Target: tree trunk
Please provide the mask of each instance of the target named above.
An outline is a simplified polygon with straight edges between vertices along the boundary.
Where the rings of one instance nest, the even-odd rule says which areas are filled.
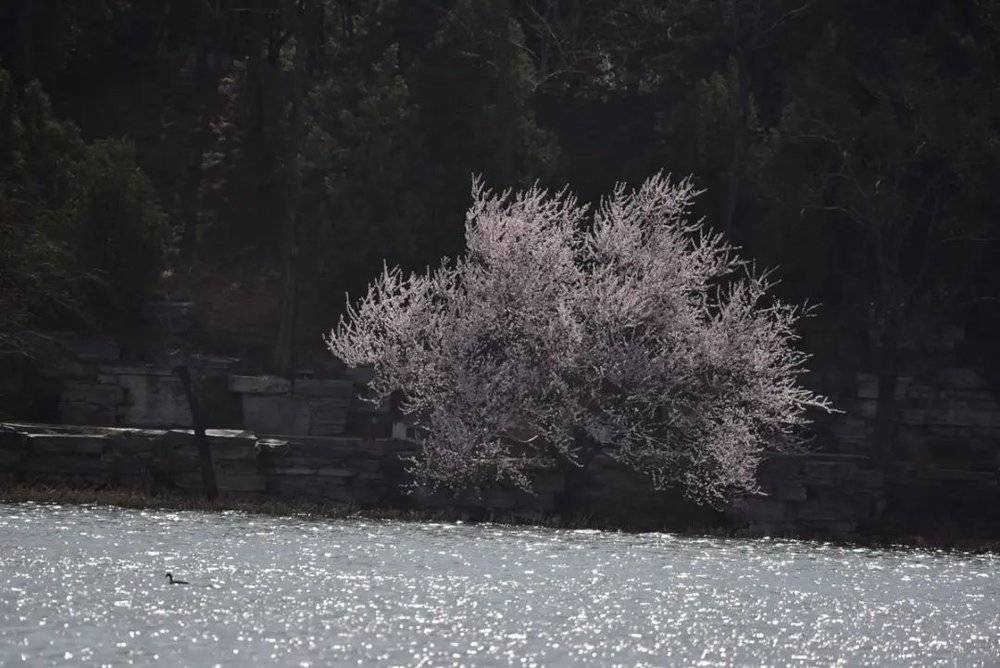
[[[206,100],[210,90],[206,82],[208,72],[203,68],[198,68],[202,71],[196,76],[193,85],[194,98],[191,102],[197,115],[191,150],[184,187],[184,214],[182,223],[181,248],[185,253],[193,253],[198,245],[199,229],[203,219],[202,213],[203,205],[204,157],[212,137],[210,106]]]
[[[517,106],[517,95],[514,77],[514,47],[510,30],[510,10],[508,0],[500,0],[495,3],[496,56],[497,66],[496,109],[495,125],[497,134],[496,161],[494,179],[501,187],[510,187],[514,186],[515,166],[515,142]]]
[[[751,95],[749,77],[749,65],[743,55],[737,55],[734,59],[733,74],[736,81],[737,126],[734,133],[732,153],[728,173],[726,201],[722,224],[725,233],[731,241],[735,224],[735,216],[747,167],[747,156],[749,148],[749,125],[751,118]]]
[[[291,86],[291,94],[285,156],[285,184],[282,241],[282,285],[279,328],[273,355],[272,369],[275,373],[288,377],[294,377],[294,345],[297,313],[298,291],[298,209],[301,184],[300,149],[304,125],[303,110],[305,69],[307,60],[307,33],[306,18],[310,13],[307,6],[298,11],[295,19],[296,41]]]
[[[33,28],[34,16],[34,5],[33,0],[24,0],[22,4],[22,9],[19,18],[19,28],[22,51],[22,70],[23,82],[27,83],[34,79],[36,75],[34,68],[34,32]]]
[[[193,429],[195,442],[198,450],[202,476],[203,490],[206,497],[211,500],[218,498],[218,488],[210,449],[205,432],[205,426],[198,402],[193,389],[189,369],[185,366],[178,366],[174,370],[180,379],[187,398],[192,416]]]
[[[876,347],[877,360],[876,371],[878,386],[878,395],[876,403],[873,455],[878,465],[884,469],[888,467],[894,456],[897,427],[897,413],[896,390],[898,382],[899,368],[898,328],[891,324],[882,327]]]
[[[258,150],[262,143],[264,120],[264,77],[265,55],[267,40],[267,21],[261,0],[253,0],[252,9],[248,56],[247,77],[247,94],[248,118],[247,127],[248,143]]]
[[[563,477],[563,490],[556,494],[554,500],[554,508],[563,524],[570,524],[579,516],[580,502],[580,496],[589,476],[589,468],[593,460],[600,451],[600,445],[588,437],[580,436],[576,439],[579,446],[578,457],[575,463],[558,454],[558,465]]]
[[[169,35],[168,32],[168,23],[170,18],[172,7],[172,1],[166,0],[160,9],[154,34],[154,37],[149,45],[150,51],[155,62],[159,62],[164,53]]]

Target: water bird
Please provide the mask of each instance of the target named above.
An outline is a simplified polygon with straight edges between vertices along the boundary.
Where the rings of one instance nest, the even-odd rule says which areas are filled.
[[[174,578],[170,572],[166,572],[166,577],[168,580],[169,584],[176,585],[188,585],[189,582],[181,580],[174,579]]]

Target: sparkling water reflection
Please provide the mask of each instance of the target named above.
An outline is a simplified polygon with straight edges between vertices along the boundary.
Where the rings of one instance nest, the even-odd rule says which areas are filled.
[[[625,535],[598,532],[363,521],[332,521],[188,512],[136,511],[99,507],[0,505],[0,664],[125,664],[250,665],[264,661],[290,665],[688,665],[775,664],[1000,665],[1000,559],[996,557],[903,550],[855,549],[789,541],[694,539],[662,534]],[[191,581],[191,586],[169,586],[164,572]]]

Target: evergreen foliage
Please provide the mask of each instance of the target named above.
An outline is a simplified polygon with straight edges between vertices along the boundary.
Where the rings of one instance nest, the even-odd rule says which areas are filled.
[[[302,310],[282,308],[283,317],[310,321],[300,335],[311,340],[343,293],[365,286],[384,261],[414,269],[461,252],[467,180],[475,172],[500,188],[573,183],[584,200],[594,200],[619,180],[634,182],[659,169],[692,174],[707,192],[696,209],[764,264],[782,266],[782,296],[825,303],[809,339],[837,356],[864,343],[913,338],[929,320],[958,319],[985,329],[1000,321],[997,309],[997,195],[991,179],[998,165],[1000,21],[996,3],[935,0],[885,2],[661,0],[231,0],[155,3],[13,0],[0,8],[0,64],[11,73],[0,92],[0,148],[7,209],[31,211],[35,232],[79,259],[70,274],[102,276],[120,286],[122,273],[155,267],[157,238],[180,236],[179,274],[222,265],[242,249],[262,248],[263,277],[284,276],[283,299],[303,301]],[[135,155],[167,210],[172,234],[164,234],[149,192],[129,169],[129,148],[92,142],[108,136],[133,138]],[[121,246],[153,258],[128,270],[95,240],[97,223],[120,231]],[[128,232],[104,216],[112,211],[141,222]],[[133,303],[140,292],[95,302]],[[151,270],[133,282],[138,288],[155,280]],[[69,221],[87,219],[85,234]]]
[[[81,268],[100,279],[92,298],[97,305],[119,313],[135,309],[141,300],[148,297],[156,286],[170,243],[166,217],[159,205],[157,196],[148,179],[137,166],[135,146],[126,140],[98,140],[88,146],[85,159],[79,166],[74,198],[71,203],[71,242]]]
[[[83,324],[127,314],[156,284],[168,244],[166,220],[151,184],[138,168],[133,145],[116,139],[85,143],[73,122],[58,120],[38,81],[19,88],[6,71],[0,68],[0,234],[3,238],[0,283],[3,287],[0,330],[6,334],[33,325]]]

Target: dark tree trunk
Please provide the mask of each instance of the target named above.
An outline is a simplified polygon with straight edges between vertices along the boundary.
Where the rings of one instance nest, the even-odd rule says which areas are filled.
[[[33,0],[23,0],[22,4],[21,13],[19,17],[19,29],[22,48],[22,71],[23,81],[26,83],[32,80],[36,76],[34,65],[34,5]]]
[[[876,461],[884,470],[891,462],[895,453],[895,444],[897,429],[897,412],[896,391],[899,373],[899,356],[897,336],[893,331],[884,331],[882,335],[882,340],[877,348],[877,369],[878,395],[876,403],[874,438],[874,453]]]
[[[600,445],[588,437],[581,435],[577,437],[578,454],[576,463],[571,462],[562,455],[558,455],[558,465],[563,478],[563,489],[554,496],[554,508],[560,519],[565,524],[570,524],[578,517],[581,505],[581,494],[589,477],[589,468],[593,460],[600,451]]]
[[[155,30],[153,31],[154,36],[149,46],[154,62],[158,62],[164,53],[169,35],[168,32],[168,24],[172,9],[172,1],[166,0],[160,9]]]
[[[298,289],[298,212],[300,188],[300,145],[302,140],[304,123],[303,108],[307,51],[308,17],[312,14],[309,10],[311,3],[300,9],[295,18],[296,43],[291,85],[291,94],[285,155],[285,185],[282,242],[282,285],[279,328],[273,355],[272,369],[275,373],[288,377],[294,377],[294,345],[297,313]]]
[[[746,174],[751,114],[751,95],[749,77],[749,64],[743,55],[737,55],[734,73],[737,89],[737,126],[734,132],[732,153],[728,173],[726,201],[722,224],[726,234],[731,240],[734,229],[736,213],[742,189],[742,184]]]
[[[186,366],[178,366],[174,370],[180,379],[186,394],[192,416],[193,429],[195,442],[198,450],[202,476],[203,490],[206,497],[211,500],[218,498],[218,489],[210,447],[206,437],[204,420],[192,384],[190,373]]]
[[[190,88],[185,87],[180,93],[187,97],[182,103],[186,111],[195,113],[195,124],[188,130],[191,142],[183,189],[183,212],[180,245],[184,253],[193,253],[198,244],[199,230],[202,220],[204,169],[204,157],[212,138],[210,97],[214,96],[215,71],[209,57],[216,49],[213,40],[212,20],[208,9],[203,9],[197,25],[195,69],[189,82]]]
[[[249,32],[250,32],[247,73],[247,102],[248,110],[247,114],[248,124],[247,132],[251,144],[255,147],[259,147],[262,142],[264,119],[264,82],[265,48],[267,41],[267,24],[268,20],[261,0],[253,0]]]
[[[514,47],[510,30],[510,10],[508,0],[500,0],[495,3],[496,58],[497,64],[496,110],[495,124],[497,136],[495,175],[496,182],[503,187],[510,187],[514,185],[515,167],[515,139],[516,116],[518,112],[516,86],[514,79]]]

